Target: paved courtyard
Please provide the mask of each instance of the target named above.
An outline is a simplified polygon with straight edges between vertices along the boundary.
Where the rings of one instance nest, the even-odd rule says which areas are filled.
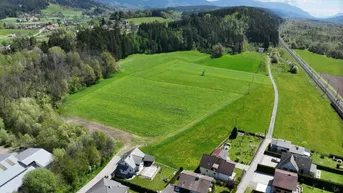
[[[261,164],[264,165],[272,167],[276,167],[276,166],[280,161],[280,159],[278,158],[266,155],[265,154],[262,160]]]

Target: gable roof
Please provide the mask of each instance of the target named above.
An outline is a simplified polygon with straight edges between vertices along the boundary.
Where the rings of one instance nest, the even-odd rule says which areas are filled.
[[[105,178],[103,178],[88,191],[86,192],[89,193],[124,193],[128,192],[129,188],[130,187],[125,186],[118,182]]]
[[[212,185],[212,181],[215,180],[211,177],[206,176],[189,171],[183,171],[180,175],[179,180],[178,187],[188,190],[201,193],[208,193],[209,187],[210,189]]]
[[[2,156],[2,158],[6,158],[0,162],[0,187],[2,186],[14,178],[21,173],[25,171],[25,167],[24,167],[18,163],[18,161],[16,157],[9,155],[11,156]]]
[[[310,158],[298,155],[293,154],[289,152],[283,152],[281,156],[281,158],[280,162],[277,166],[277,168],[280,168],[286,164],[288,164],[289,162],[293,163],[291,164],[297,167],[296,168],[298,172],[302,170],[305,171],[310,171],[312,163],[312,161]]]
[[[41,148],[30,148],[20,153],[16,156],[18,160],[19,161],[23,164],[27,166],[28,166],[34,162],[40,167],[46,167],[53,161],[53,157],[52,154]]]
[[[233,172],[235,167],[235,163],[230,161],[227,161],[219,157],[211,156],[212,155],[203,154],[202,158],[200,162],[200,167],[202,167],[206,169],[214,171],[215,170],[217,171],[215,172],[221,173],[226,175],[231,176]]]
[[[286,190],[290,190],[292,191],[296,190],[297,187],[298,175],[295,173],[290,172],[277,169],[275,171],[273,183],[273,186],[281,188]]]

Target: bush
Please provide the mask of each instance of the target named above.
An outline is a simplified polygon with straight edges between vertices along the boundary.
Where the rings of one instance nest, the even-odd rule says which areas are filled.
[[[214,46],[213,45],[211,56],[213,58],[219,58],[223,56],[224,50],[224,48],[220,43],[218,44]]]
[[[297,66],[296,65],[292,65],[290,68],[289,72],[291,72],[293,74],[297,74],[299,70]]]
[[[234,127],[229,137],[229,139],[236,139],[238,135],[238,129],[235,127]]]
[[[271,62],[275,64],[278,63],[278,59],[275,55],[274,57],[273,55],[272,60]]]

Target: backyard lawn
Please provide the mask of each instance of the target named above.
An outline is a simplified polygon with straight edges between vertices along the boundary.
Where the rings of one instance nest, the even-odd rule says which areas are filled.
[[[334,161],[333,159],[326,156],[323,157],[325,158],[321,158],[321,155],[317,153],[313,153],[311,154],[311,158],[313,162],[313,163],[329,167],[334,168],[336,168],[338,162]]]
[[[313,53],[306,50],[296,50],[297,54],[299,55],[315,70],[320,73],[321,72],[334,75],[339,75],[343,76],[343,60],[341,59],[335,59],[327,57],[326,56]]]
[[[326,180],[338,183],[343,184],[343,175],[333,173],[321,170],[319,171],[321,171],[321,175],[320,179]]]
[[[170,180],[174,175],[174,174],[176,171],[168,167],[165,167],[158,164],[155,165],[162,167],[161,168],[161,170],[156,175],[152,181],[139,177],[139,176],[134,178],[133,180],[130,180],[130,182],[141,186],[149,189],[156,190],[163,190],[166,185],[166,183],[162,180],[164,179],[168,179]]]
[[[303,184],[301,185],[303,188],[303,193],[330,193],[330,191],[327,191],[316,188]]]
[[[324,97],[320,90],[315,88],[313,83],[307,76],[301,67],[299,67],[299,74],[292,74],[288,72],[288,64],[279,64],[273,64],[273,72],[279,92],[279,104],[275,127],[274,133],[273,137],[290,140],[294,144],[306,147],[306,148],[320,152],[331,153],[339,155],[343,155],[342,139],[343,137],[343,122]]]
[[[247,165],[249,165],[259,145],[262,141],[262,139],[257,137],[246,135],[242,135],[244,136],[237,136],[237,138],[233,140],[228,140],[229,143],[231,143],[231,147],[229,151],[229,156],[232,161],[238,162]]]

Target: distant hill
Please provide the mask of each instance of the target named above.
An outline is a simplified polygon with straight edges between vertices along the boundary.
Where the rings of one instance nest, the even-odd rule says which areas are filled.
[[[343,23],[343,15],[341,16],[337,16],[325,19],[324,18],[325,21],[336,22]]]
[[[60,4],[58,5],[74,7],[75,8],[90,9],[93,7],[101,6],[102,4],[96,1],[92,0],[0,0],[0,19],[8,17],[17,17],[18,13],[24,12],[25,13],[36,13],[41,12],[39,11],[48,7],[49,3],[51,3]]]
[[[220,0],[216,1],[198,0],[97,0],[97,1],[109,4],[119,4],[125,6],[140,8],[162,8],[178,6],[183,6],[206,5],[210,5],[223,7],[232,6],[245,6],[258,7],[270,9],[274,11],[279,15],[286,18],[299,18],[314,19],[310,14],[295,6],[290,5],[285,3],[269,2],[260,2],[252,0]]]

